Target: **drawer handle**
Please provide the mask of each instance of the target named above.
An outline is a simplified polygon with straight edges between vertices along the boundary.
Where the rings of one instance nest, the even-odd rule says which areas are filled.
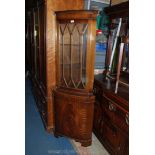
[[[113,104],[109,102],[109,110],[111,111],[115,111],[116,109],[116,108]]]
[[[127,113],[125,119],[126,120],[126,124],[129,125],[129,117]]]

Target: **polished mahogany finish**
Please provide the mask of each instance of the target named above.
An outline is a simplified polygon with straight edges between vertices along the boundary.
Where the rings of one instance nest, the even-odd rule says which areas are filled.
[[[59,88],[58,88],[52,93],[54,93],[55,113],[55,136],[66,136],[74,139],[82,144],[82,146],[87,146],[91,145],[92,139],[92,130],[93,114],[94,104],[95,98],[93,94],[80,91],[76,91],[71,89]]]
[[[125,2],[115,5],[114,6],[105,8],[105,12],[111,19],[114,18],[121,17],[119,18],[129,16],[129,1],[128,1],[126,2]]]
[[[54,111],[53,107],[54,107],[53,99],[51,95],[51,91],[55,89],[56,83],[56,41],[56,34],[57,30],[56,25],[56,16],[55,12],[57,11],[72,10],[80,10],[84,8],[84,4],[83,0],[47,0],[46,3],[46,61],[46,66],[47,92],[47,111],[48,115],[47,126],[48,127],[50,131],[54,128]]]
[[[118,45],[121,45],[118,51],[116,47],[115,54],[118,52],[118,59],[116,67],[116,71],[112,73],[111,70],[109,70],[111,54],[112,53],[113,41],[112,37],[114,37],[111,30],[109,34],[108,46],[106,56],[106,67],[104,73],[102,74],[95,75],[94,86],[94,94],[96,97],[94,108],[94,115],[93,130],[96,136],[111,155],[129,155],[129,77],[128,68],[125,70],[122,69],[122,62],[124,50],[124,44],[128,42],[128,35],[126,29],[128,29],[128,24],[125,23],[121,28],[124,36],[119,35],[118,40],[122,39],[120,42],[118,41]],[[113,30],[116,25],[111,23],[113,19],[115,22],[115,18],[119,18],[128,19],[129,2],[127,2],[106,8],[105,11],[109,16],[111,21],[110,28]]]
[[[79,11],[72,11],[56,12],[57,24],[57,34],[56,71],[56,75],[57,79],[56,88],[53,92],[54,99],[55,121],[55,135],[63,135],[74,139],[80,142],[83,146],[87,146],[91,145],[92,137],[92,132],[94,105],[94,96],[92,92],[93,88],[94,74],[94,62],[96,31],[96,21],[97,11],[86,11],[83,10]]]
[[[128,93],[128,89],[123,87],[119,88],[119,90],[118,95],[114,93],[115,86],[114,88],[115,83],[114,82],[104,78],[102,74],[100,78],[96,77],[94,83],[94,94],[96,97],[94,109],[94,117],[93,130],[94,132],[97,137],[108,151],[110,154],[115,155],[127,155],[130,153],[128,152],[129,146],[129,114]],[[126,89],[125,91],[123,90]]]

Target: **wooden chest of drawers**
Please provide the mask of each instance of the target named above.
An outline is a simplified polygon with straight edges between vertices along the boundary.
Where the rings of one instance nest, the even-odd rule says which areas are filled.
[[[128,101],[120,97],[108,90],[104,89],[103,85],[97,81],[95,81],[94,88],[94,93],[96,97],[95,105],[94,110],[94,117],[93,130],[95,134],[103,145],[108,151],[110,154],[115,155],[128,155],[129,153],[129,137],[128,139],[129,133],[129,117]]]

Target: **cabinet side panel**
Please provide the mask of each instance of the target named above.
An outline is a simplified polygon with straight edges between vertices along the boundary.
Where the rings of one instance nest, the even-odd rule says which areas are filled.
[[[54,12],[56,11],[73,10],[78,10],[83,9],[84,5],[84,4],[83,0],[65,0],[67,1],[62,0],[56,1],[58,0],[49,0],[45,2],[46,6],[46,73],[47,97],[47,119],[47,126],[52,129],[54,126],[53,104],[53,100],[51,95],[51,91],[56,85],[56,64],[55,60],[56,44],[55,45],[56,39],[56,17]]]
[[[53,103],[51,95],[51,91],[55,85],[56,84],[55,71],[55,48],[56,28],[56,20],[55,13],[49,10],[48,3],[47,1],[47,12],[46,19],[49,19],[46,22],[46,61],[46,71],[47,91],[47,108],[48,118],[47,122],[48,128],[53,128],[54,121],[53,114]]]
[[[86,70],[86,75],[87,79],[86,84],[87,82],[86,87],[86,88],[88,91],[92,91],[93,87],[94,77],[94,67],[95,51],[96,33],[95,35],[96,31],[96,21],[94,20],[89,20],[88,34],[87,41],[87,54],[86,58],[87,56],[86,61],[87,61]]]

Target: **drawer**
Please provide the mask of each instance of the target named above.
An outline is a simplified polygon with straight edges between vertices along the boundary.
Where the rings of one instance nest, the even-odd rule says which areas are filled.
[[[105,96],[103,96],[102,108],[104,112],[103,114],[106,119],[112,122],[116,125],[121,129],[123,129],[123,131],[128,133],[129,119],[128,111],[127,111],[120,106],[116,103]]]
[[[105,144],[106,143],[112,150],[119,151],[120,149],[120,141],[121,137],[120,139],[121,135],[120,130],[118,130],[116,126],[115,126],[110,122],[109,121],[104,119],[104,121],[102,123],[102,127],[101,127],[103,131],[102,132],[102,138]]]
[[[100,108],[100,104],[96,99],[94,107],[94,112],[93,125],[93,129],[94,127],[95,131],[98,131],[98,133],[101,127],[100,124],[101,126],[102,114],[102,109]]]

